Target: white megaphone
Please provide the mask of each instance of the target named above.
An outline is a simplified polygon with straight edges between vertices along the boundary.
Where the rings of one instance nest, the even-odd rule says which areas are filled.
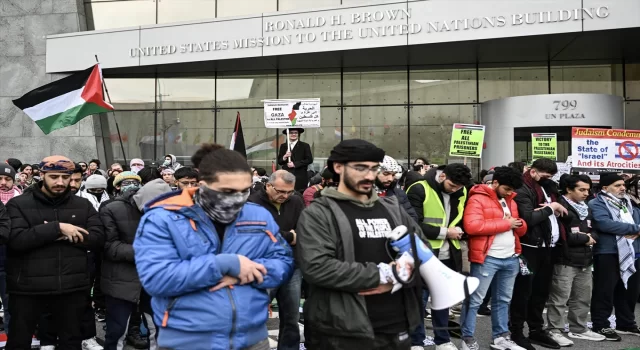
[[[415,235],[417,254],[421,262],[419,269],[420,274],[426,284],[431,296],[432,309],[437,310],[445,309],[455,305],[465,299],[465,282],[467,287],[468,295],[473,294],[479,285],[479,279],[474,277],[467,277],[450,269],[440,262],[438,258],[434,256],[433,252]],[[400,254],[407,252],[411,252],[411,240],[406,226],[402,225],[395,228],[388,237],[391,241],[392,248]]]

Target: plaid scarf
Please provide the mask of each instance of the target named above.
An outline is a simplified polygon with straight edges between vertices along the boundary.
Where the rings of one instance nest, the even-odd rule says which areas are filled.
[[[616,235],[619,263],[619,267],[620,275],[626,289],[627,287],[627,281],[636,271],[634,264],[635,262],[635,255],[634,248],[631,242],[621,235]],[[625,222],[621,216],[621,211],[628,211],[630,215],[633,215],[633,207],[628,196],[625,195],[624,199],[617,199],[610,195],[606,192],[602,191],[602,198],[606,204],[614,221],[621,222]]]
[[[0,191],[0,201],[4,204],[5,204],[12,198],[21,194],[21,192],[18,187],[14,186],[13,188],[8,191]]]
[[[587,204],[583,202],[575,202],[565,196],[563,196],[567,203],[573,207],[578,213],[580,220],[581,221],[582,221],[588,216],[588,212],[589,208]]]

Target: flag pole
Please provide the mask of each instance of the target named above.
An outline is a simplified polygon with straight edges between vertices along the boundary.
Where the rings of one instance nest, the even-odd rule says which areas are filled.
[[[123,156],[124,162],[124,166],[127,166],[127,160],[124,147],[123,142],[119,128],[119,127],[115,113],[115,110],[112,110],[113,118],[115,123],[116,129],[118,136],[121,149]],[[113,106],[113,105],[110,98],[109,92],[107,88],[106,83],[103,77],[101,75],[102,84],[106,94],[109,104]],[[94,55],[97,63],[99,64],[98,56]]]

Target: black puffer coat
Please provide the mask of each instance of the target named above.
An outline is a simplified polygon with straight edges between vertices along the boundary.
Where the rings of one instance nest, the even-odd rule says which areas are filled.
[[[590,238],[585,234],[589,232],[597,243],[598,237],[591,227],[592,218],[590,209],[588,216],[581,221],[578,213],[562,196],[558,198],[558,202],[564,206],[569,213],[559,218],[560,224],[564,225],[565,230],[565,234],[561,236],[553,251],[554,263],[569,266],[583,268],[590,266],[593,262],[593,252],[592,247],[586,245]],[[581,233],[572,233],[572,227],[578,227]]]
[[[7,204],[7,210],[11,219],[11,231],[7,246],[7,292],[12,294],[35,295],[57,295],[90,289],[89,276],[88,251],[102,249],[104,242],[103,226],[96,211],[88,200],[74,195],[69,191],[58,198],[50,198],[41,191],[41,183],[32,190],[11,199]],[[59,223],[67,223],[86,229],[89,233],[84,239],[83,243],[72,243],[58,239],[62,236]]]
[[[136,269],[134,257],[133,243],[138,225],[142,215],[132,197],[139,190],[131,190],[102,207],[100,211],[100,217],[105,227],[106,240],[102,266],[101,287],[103,294],[135,303],[139,301],[142,287]]]

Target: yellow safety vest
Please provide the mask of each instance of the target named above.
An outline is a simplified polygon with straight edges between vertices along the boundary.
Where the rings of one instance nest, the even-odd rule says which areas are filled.
[[[446,215],[443,205],[439,198],[438,194],[430,187],[426,180],[416,182],[407,188],[407,194],[414,185],[418,184],[422,185],[425,191],[425,198],[423,204],[423,223],[426,224],[438,227],[445,227]],[[466,188],[463,188],[464,193],[460,198],[458,205],[458,216],[450,220],[449,227],[454,227],[458,225],[462,219],[465,202],[466,202],[467,192]],[[428,239],[433,249],[439,249],[444,245],[444,240],[438,239],[434,240]],[[451,244],[457,249],[460,250],[460,242],[456,239],[450,239]]]

